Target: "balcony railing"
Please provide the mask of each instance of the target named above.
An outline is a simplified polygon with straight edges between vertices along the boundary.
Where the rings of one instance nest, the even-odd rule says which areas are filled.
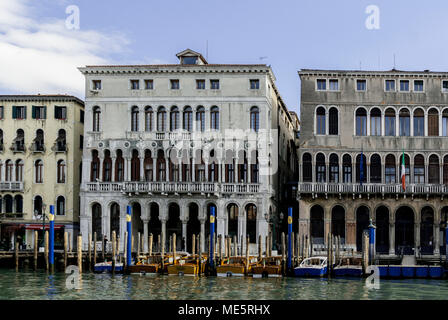
[[[303,194],[312,193],[340,194],[354,193],[358,194],[362,193],[369,194],[387,194],[396,193],[419,194],[443,194],[448,193],[448,185],[432,184],[412,184],[406,185],[406,190],[403,190],[401,184],[374,184],[370,183],[356,184],[330,183],[299,183],[298,188],[298,192]]]
[[[23,191],[23,182],[0,182],[0,191]]]
[[[240,194],[251,194],[258,193],[261,185],[252,183],[226,183],[204,182],[96,182],[90,182],[85,184],[84,191],[95,192],[115,192],[138,193],[202,193]]]
[[[0,219],[7,219],[11,220],[20,219],[18,220],[23,219],[24,215],[24,213],[0,213]]]

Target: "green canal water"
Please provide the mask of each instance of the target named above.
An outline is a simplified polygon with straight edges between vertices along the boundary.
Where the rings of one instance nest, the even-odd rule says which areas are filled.
[[[82,300],[89,299],[118,299],[122,300],[161,299],[202,299],[259,300],[268,299],[281,300],[336,299],[340,300],[413,299],[448,299],[448,281],[438,280],[381,280],[379,289],[370,289],[366,287],[364,280],[356,279],[309,279],[289,278],[257,279],[249,278],[185,277],[171,276],[117,275],[84,273],[81,277],[81,289],[69,289],[66,284],[68,275],[64,273],[57,273],[50,275],[44,272],[22,271],[16,272],[12,270],[0,269],[0,299],[4,300],[23,299],[31,300],[40,299],[50,300],[55,299]]]

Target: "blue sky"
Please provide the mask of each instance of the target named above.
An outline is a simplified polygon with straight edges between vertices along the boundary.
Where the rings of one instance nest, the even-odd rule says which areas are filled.
[[[70,93],[83,98],[83,79],[75,67],[95,63],[131,64],[148,63],[176,63],[176,53],[187,47],[206,54],[206,40],[209,44],[208,57],[209,63],[265,63],[271,65],[277,78],[277,85],[290,110],[299,111],[300,83],[297,73],[300,68],[343,69],[383,70],[392,69],[395,53],[396,69],[448,71],[448,43],[446,34],[448,29],[448,2],[441,0],[422,1],[334,0],[271,1],[259,0],[198,1],[107,0],[39,0],[2,0],[0,7],[0,71],[0,91],[4,93]],[[63,25],[67,16],[65,10],[68,5],[77,5],[80,10],[80,30],[64,30]],[[373,4],[380,8],[380,30],[369,30],[365,27],[366,7]],[[24,17],[25,23],[19,22]]]

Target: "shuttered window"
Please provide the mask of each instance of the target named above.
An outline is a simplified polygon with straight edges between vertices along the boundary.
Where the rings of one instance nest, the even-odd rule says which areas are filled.
[[[428,113],[428,136],[439,136],[439,127],[438,114],[437,110],[433,109],[430,109]]]

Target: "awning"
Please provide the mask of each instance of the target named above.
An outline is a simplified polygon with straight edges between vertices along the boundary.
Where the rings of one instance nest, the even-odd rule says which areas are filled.
[[[43,226],[42,224],[26,224],[25,227],[26,230],[42,230]],[[64,228],[64,225],[58,224],[60,225],[55,224],[54,227],[55,231],[56,230]],[[45,230],[49,230],[49,223],[45,223]]]
[[[20,230],[23,226],[24,228],[24,224],[1,224],[2,230],[2,232],[7,233],[14,232]]]

